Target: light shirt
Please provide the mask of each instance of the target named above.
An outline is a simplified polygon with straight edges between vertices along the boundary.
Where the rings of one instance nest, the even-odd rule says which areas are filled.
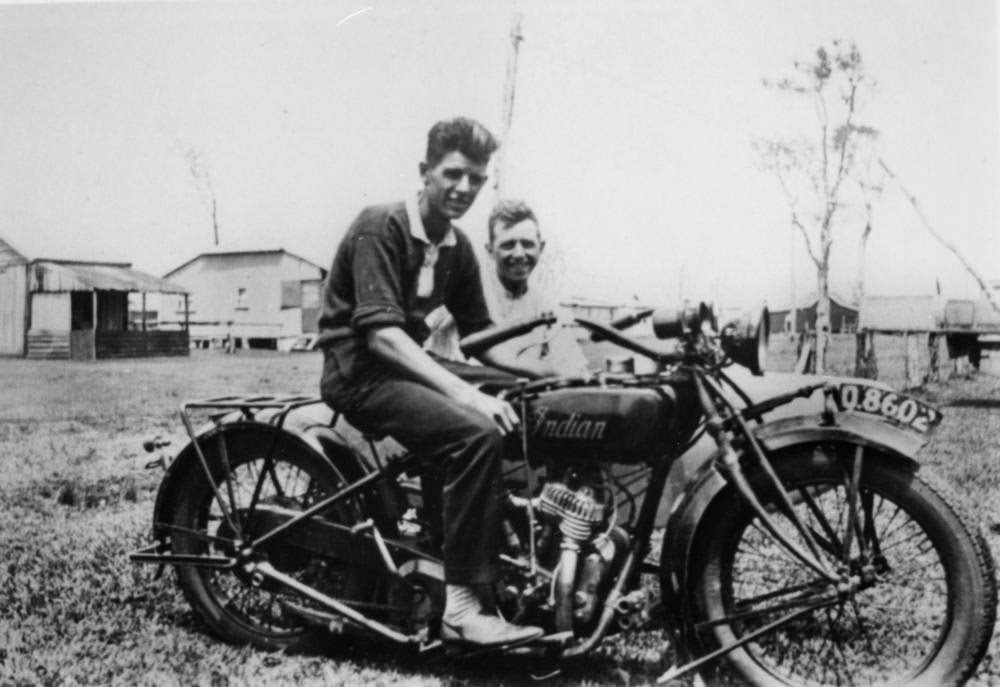
[[[541,327],[498,345],[515,357],[533,361],[546,361],[560,374],[569,375],[578,374],[587,369],[586,359],[571,330],[557,323],[551,327]],[[491,265],[489,269],[484,270],[482,275],[485,300],[494,324],[501,326],[551,313],[558,315],[558,304],[539,290],[528,288],[523,294],[516,296],[506,289],[500,281]],[[431,332],[424,345],[425,349],[445,359],[469,362],[462,354],[459,348],[459,336],[453,319],[445,307],[441,306],[430,313],[425,320]]]
[[[425,244],[424,257],[418,279],[417,297],[428,298],[433,293],[435,268],[439,254],[439,248],[443,246],[456,246],[456,239],[453,229],[450,224],[447,232],[439,243],[432,243],[427,236],[420,213],[418,199],[410,196],[405,203],[411,236]]]

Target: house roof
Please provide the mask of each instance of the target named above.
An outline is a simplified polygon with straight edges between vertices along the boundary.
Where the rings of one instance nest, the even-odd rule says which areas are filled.
[[[829,295],[831,302],[835,302],[842,307],[850,310],[859,311],[859,305],[844,297],[837,293],[831,291]],[[796,309],[805,309],[816,305],[818,299],[816,293],[812,292],[797,301]],[[791,305],[787,302],[774,306],[768,305],[768,309],[771,314],[791,312]]]
[[[26,264],[28,260],[23,252],[19,251],[17,247],[0,237],[0,265],[9,264]]]
[[[175,268],[164,274],[164,278],[168,278],[197,261],[203,259],[212,259],[219,258],[224,259],[230,257],[242,257],[252,255],[279,255],[284,254],[302,261],[311,265],[322,272],[326,270],[310,260],[309,260],[282,248],[274,249],[249,250],[233,251],[215,251],[202,253],[192,258]]]
[[[43,292],[92,291],[96,290],[183,294],[189,292],[185,288],[150,274],[132,269],[130,263],[86,262],[79,261],[35,260],[31,262],[31,291]]]

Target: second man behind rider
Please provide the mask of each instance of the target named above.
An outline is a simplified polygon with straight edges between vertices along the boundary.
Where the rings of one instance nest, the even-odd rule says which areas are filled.
[[[486,248],[490,263],[482,271],[484,294],[493,324],[501,326],[558,311],[556,300],[536,286],[531,289],[530,279],[545,249],[536,214],[528,204],[521,200],[505,199],[498,202],[491,211],[488,222],[489,238]],[[519,366],[540,376],[561,375],[569,376],[586,374],[587,364],[584,354],[569,330],[540,328],[495,347],[508,359],[516,359]],[[455,320],[443,306],[430,313],[426,321],[431,333],[425,343],[425,349],[444,360],[466,361],[458,347],[459,335]]]

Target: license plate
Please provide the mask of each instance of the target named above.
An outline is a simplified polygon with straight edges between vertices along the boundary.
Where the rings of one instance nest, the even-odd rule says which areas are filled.
[[[839,384],[838,403],[840,410],[865,413],[877,416],[922,433],[930,432],[941,420],[943,416],[938,410],[914,398],[893,391],[866,385],[851,383]]]

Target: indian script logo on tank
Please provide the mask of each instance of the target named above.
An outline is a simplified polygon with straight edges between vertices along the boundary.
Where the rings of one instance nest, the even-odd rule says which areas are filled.
[[[592,416],[584,415],[574,412],[567,416],[560,414],[551,414],[548,407],[542,406],[534,409],[532,416],[532,436],[550,439],[604,440],[608,421],[596,419]]]

